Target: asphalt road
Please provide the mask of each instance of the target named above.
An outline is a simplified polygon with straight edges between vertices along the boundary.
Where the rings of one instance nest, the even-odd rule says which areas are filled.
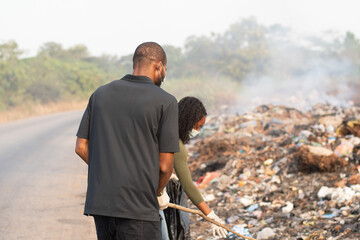
[[[27,239],[55,239],[78,240],[85,239],[89,240],[96,239],[95,227],[92,218],[83,215],[87,178],[87,165],[74,153],[75,141],[75,136],[83,111],[75,111],[28,119],[4,124],[0,124],[0,239],[12,240]]]

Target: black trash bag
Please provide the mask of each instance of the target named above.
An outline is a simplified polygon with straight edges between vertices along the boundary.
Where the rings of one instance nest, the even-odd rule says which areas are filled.
[[[164,211],[165,218],[168,230],[169,238],[171,240],[190,240],[190,222],[189,213],[176,209],[168,207]],[[185,193],[183,190],[179,180],[171,179],[167,185],[167,192],[170,199],[170,202],[187,208],[187,198]]]

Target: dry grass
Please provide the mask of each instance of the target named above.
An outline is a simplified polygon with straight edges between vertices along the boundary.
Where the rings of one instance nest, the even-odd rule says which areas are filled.
[[[199,98],[205,105],[209,113],[213,114],[219,112],[224,111],[221,109],[227,105],[234,105],[238,97],[239,90],[241,86],[237,83],[231,80],[227,79],[211,79],[189,78],[182,79],[177,79],[172,81],[168,81],[161,87],[165,90],[176,97],[178,101],[186,96],[191,96]]]
[[[186,96],[192,96],[200,98],[204,103],[209,113],[215,113],[221,110],[224,105],[233,105],[237,98],[239,87],[238,83],[227,79],[209,79],[188,78],[184,79],[178,79],[166,82],[162,88],[175,96],[179,100]],[[43,104],[31,104],[31,103],[8,110],[0,112],[0,123],[3,123],[26,118],[54,113],[83,109],[84,110],[88,101],[86,100],[77,101],[73,100],[74,101]]]
[[[73,101],[69,102],[50,103],[45,105],[41,104],[35,104],[28,106],[23,106],[0,112],[0,123],[3,123],[26,118],[54,113],[76,110],[85,109],[87,101]]]

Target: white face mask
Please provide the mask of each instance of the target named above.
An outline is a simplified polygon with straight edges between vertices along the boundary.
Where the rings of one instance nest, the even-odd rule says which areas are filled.
[[[189,136],[191,137],[189,138],[195,138],[199,133],[199,131],[195,129],[191,129],[193,130],[191,131]]]

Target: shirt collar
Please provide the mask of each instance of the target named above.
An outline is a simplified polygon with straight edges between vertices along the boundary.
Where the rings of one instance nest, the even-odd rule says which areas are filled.
[[[123,80],[132,81],[147,83],[151,83],[154,84],[154,82],[149,77],[145,76],[137,76],[129,74],[126,75],[122,78]]]

